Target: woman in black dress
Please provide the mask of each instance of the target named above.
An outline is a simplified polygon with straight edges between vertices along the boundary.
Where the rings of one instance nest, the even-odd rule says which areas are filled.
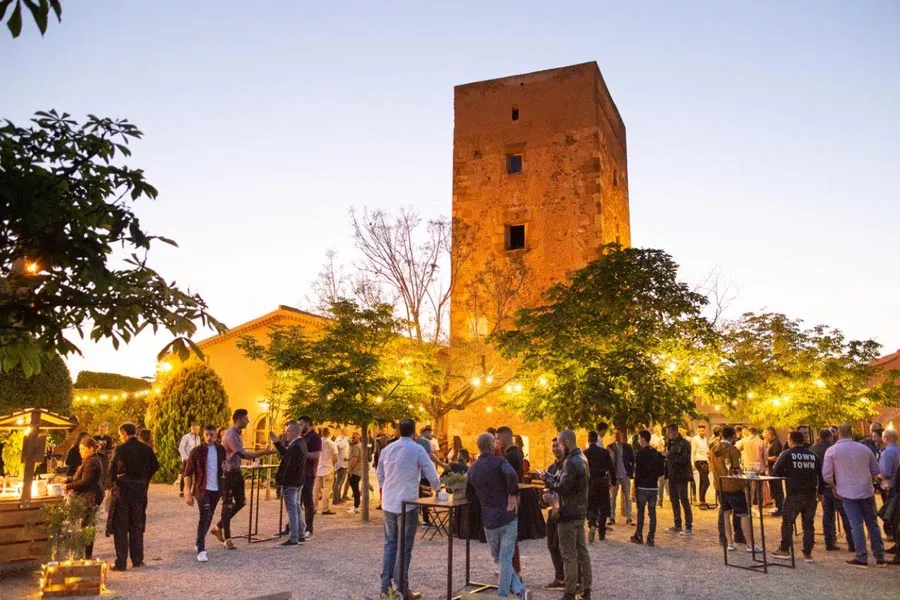
[[[103,501],[104,491],[102,486],[103,472],[102,462],[96,454],[98,447],[97,441],[89,437],[81,438],[79,449],[82,462],[75,473],[70,483],[67,484],[66,489],[83,498],[89,508],[89,512],[81,523],[83,527],[93,522],[97,510]],[[92,555],[93,543],[85,546],[85,558],[90,559]]]

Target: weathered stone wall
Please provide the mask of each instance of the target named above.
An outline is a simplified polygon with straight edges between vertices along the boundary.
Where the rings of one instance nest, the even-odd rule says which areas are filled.
[[[599,256],[601,245],[614,242],[630,246],[626,130],[596,63],[591,63],[457,86],[454,101],[453,217],[478,229],[479,242],[472,258],[460,270],[451,308],[451,338],[467,337],[471,318],[467,289],[490,255],[502,261],[521,255],[531,272],[527,287],[516,301],[517,307],[536,305],[543,290]],[[474,448],[474,436],[490,425],[508,424],[516,431],[530,436],[534,466],[545,466],[549,459],[549,443],[554,429],[546,423],[527,424],[497,408],[502,398],[494,398],[448,416],[448,435],[462,435],[467,447]],[[506,251],[505,226],[525,224],[525,250]],[[522,173],[507,174],[507,155],[522,154]],[[519,119],[512,120],[515,109]]]

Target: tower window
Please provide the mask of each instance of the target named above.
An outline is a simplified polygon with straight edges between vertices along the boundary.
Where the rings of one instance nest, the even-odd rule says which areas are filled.
[[[505,247],[506,251],[521,250],[525,249],[525,225],[505,225]]]
[[[617,170],[614,170],[613,179],[613,184],[617,186],[618,184],[618,174]]]
[[[516,121],[519,120],[519,110],[517,107],[513,107],[512,110],[512,121]]]
[[[507,157],[507,174],[517,174],[522,172],[523,160],[522,154],[508,154]]]

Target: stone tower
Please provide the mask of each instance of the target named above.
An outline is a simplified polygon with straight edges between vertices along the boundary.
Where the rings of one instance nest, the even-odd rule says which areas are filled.
[[[472,256],[456,274],[458,281],[451,301],[450,332],[452,340],[468,339],[495,326],[473,312],[470,292],[473,279],[491,257],[496,265],[520,256],[530,271],[527,288],[514,299],[515,308],[537,304],[542,291],[599,256],[602,245],[615,242],[630,246],[630,230],[625,127],[596,62],[456,86],[454,100],[453,217],[477,229],[477,239]],[[553,431],[549,424],[527,423],[499,408],[499,397],[447,415],[448,435],[461,435],[468,448],[474,448],[474,437],[488,425],[508,424],[528,438],[532,463],[542,467],[550,462],[549,443]]]
[[[467,337],[482,327],[473,321],[466,292],[472,278],[490,256],[501,261],[521,255],[530,271],[528,290],[516,302],[520,307],[539,302],[541,291],[599,256],[601,245],[615,242],[630,246],[630,231],[625,127],[596,62],[456,86],[454,100],[453,217],[478,228],[478,241],[473,255],[461,271],[451,307],[451,337]]]

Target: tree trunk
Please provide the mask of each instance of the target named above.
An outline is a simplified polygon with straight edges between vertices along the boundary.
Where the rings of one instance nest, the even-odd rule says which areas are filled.
[[[361,513],[363,522],[368,522],[370,519],[369,509],[370,505],[369,500],[369,485],[370,467],[368,423],[361,423],[361,439],[363,459],[363,465],[361,483],[361,503],[362,509]]]

